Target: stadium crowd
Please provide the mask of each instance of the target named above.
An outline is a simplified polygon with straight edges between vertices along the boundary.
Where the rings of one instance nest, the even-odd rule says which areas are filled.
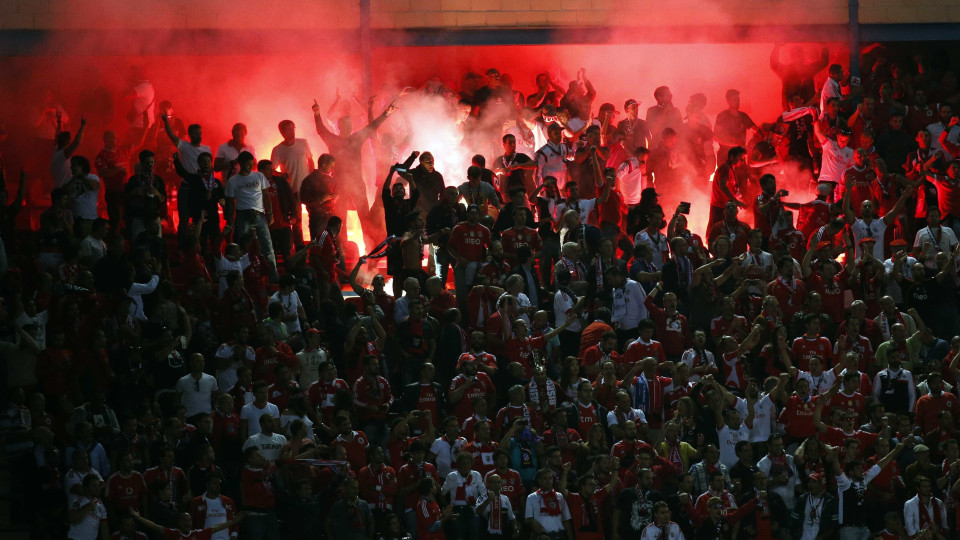
[[[48,133],[49,179],[10,173],[0,197],[0,327],[4,457],[11,476],[10,515],[36,538],[87,540],[195,539],[486,540],[955,539],[960,505],[960,418],[955,389],[960,366],[960,242],[960,133],[956,74],[941,66],[873,50],[861,81],[839,66],[776,46],[769,64],[783,81],[783,95],[744,98],[782,100],[783,114],[758,124],[740,109],[740,91],[725,92],[728,108],[712,119],[702,113],[708,97],[694,93],[681,111],[667,86],[655,90],[655,105],[595,103],[597,92],[583,70],[567,85],[541,73],[527,96],[496,69],[465,77],[456,91],[433,81],[412,92],[442,95],[455,113],[462,145],[478,153],[466,171],[437,171],[431,148],[411,148],[379,131],[403,112],[403,94],[377,114],[370,100],[365,126],[357,131],[339,100],[326,113],[314,102],[315,128],[328,149],[316,158],[289,119],[277,125],[283,139],[267,156],[249,146],[241,122],[214,152],[200,124],[185,125],[140,69],[132,72],[126,133],[101,132],[104,147],[93,157],[79,155],[80,142],[98,128],[82,119],[71,133],[67,111],[49,96],[36,126]],[[49,202],[31,231],[22,216],[27,182],[49,183]],[[373,205],[362,190],[361,151],[369,144],[383,170]],[[709,216],[703,230],[691,230],[685,193],[709,191]],[[369,256],[347,248],[345,216],[357,211]],[[798,177],[811,186],[812,200],[790,198]]]

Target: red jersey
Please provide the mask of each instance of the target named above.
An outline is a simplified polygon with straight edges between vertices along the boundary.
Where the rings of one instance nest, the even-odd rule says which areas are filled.
[[[492,427],[495,438],[499,438],[517,418],[526,418],[529,423],[529,427],[539,430],[542,423],[542,419],[538,412],[527,405],[523,405],[515,406],[509,404],[499,410],[491,427]]]
[[[830,219],[830,204],[824,200],[816,199],[801,206],[799,210],[796,225],[805,238],[810,238],[813,233],[829,223]]]
[[[482,476],[487,474],[495,468],[494,465],[493,454],[499,446],[497,442],[491,441],[486,443],[482,443],[474,439],[464,447],[463,451],[470,453],[474,459],[473,469],[480,473]]]
[[[788,400],[786,405],[779,415],[779,421],[784,424],[787,434],[796,439],[804,439],[808,437],[814,436],[817,432],[813,422],[813,417],[816,400],[810,398],[804,403],[798,395],[792,395]]]
[[[818,438],[823,442],[838,447],[843,447],[846,439],[854,439],[859,442],[861,451],[866,453],[869,448],[872,447],[879,435],[878,434],[865,432],[860,430],[856,430],[852,433],[848,434],[839,428],[828,426],[826,431],[821,433]]]
[[[213,422],[213,426],[212,443],[215,451],[219,453],[225,448],[225,444],[233,445],[239,448],[240,442],[240,417],[236,412],[232,412],[225,414],[216,409],[211,415]]]
[[[500,261],[489,261],[482,263],[477,273],[488,277],[491,285],[502,288],[505,284],[506,278],[510,275],[512,267],[509,263],[504,260]]]
[[[729,335],[736,337],[738,341],[746,337],[747,321],[746,317],[739,315],[734,315],[730,320],[726,319],[722,316],[712,319],[710,325],[710,335],[715,342],[720,338],[724,336]],[[732,328],[735,323],[739,323],[734,334]]]
[[[626,208],[623,198],[618,189],[612,188],[609,193],[607,200],[601,203],[598,197],[597,201],[599,208],[599,217],[598,222],[602,224],[606,223],[619,228],[621,224],[624,215],[626,215]]]
[[[679,313],[668,315],[664,309],[656,305],[652,297],[648,295],[644,301],[646,307],[656,326],[656,336],[662,345],[663,353],[671,357],[680,357],[689,346],[690,340],[690,331],[686,316]]]
[[[319,408],[325,423],[330,424],[333,418],[335,403],[335,398],[338,393],[350,393],[350,386],[342,379],[336,378],[332,381],[328,382],[322,380],[318,380],[311,384],[307,391],[307,397],[310,404]]]
[[[666,357],[660,342],[654,340],[644,343],[641,339],[637,339],[629,344],[624,354],[621,358],[621,362],[617,364],[617,375],[619,379],[622,379],[632,366],[635,363],[646,357],[652,357],[657,359],[658,364],[666,361]]]
[[[615,349],[609,353],[603,352],[598,344],[590,347],[581,355],[581,368],[593,366],[601,367],[604,362],[611,361],[618,365],[620,362],[620,355]],[[589,376],[582,372],[585,377],[594,382],[597,375]]]
[[[876,176],[874,170],[866,165],[863,169],[859,169],[854,165],[843,172],[841,178],[845,190],[850,191],[850,209],[860,218],[861,206],[863,201],[868,200],[873,200],[873,196],[871,186]]]
[[[127,171],[130,159],[130,150],[127,148],[118,148],[109,149],[103,147],[95,158],[94,165],[103,183],[106,192],[123,192],[126,179],[129,178]],[[123,169],[108,175],[106,169],[122,168]]]
[[[721,235],[725,235],[729,237],[731,242],[731,249],[730,256],[736,257],[746,252],[748,248],[747,238],[749,229],[743,222],[737,221],[732,224],[728,224],[724,219],[712,225],[709,230],[708,235],[708,243],[712,244],[715,239]]]
[[[275,495],[271,477],[272,472],[270,469],[256,468],[245,466],[241,473],[241,486],[242,500],[244,508],[250,511],[272,511],[275,505]]]
[[[527,246],[530,248],[532,253],[536,253],[542,249],[542,240],[537,230],[529,227],[525,227],[519,230],[512,228],[503,231],[501,238],[504,254],[515,257],[520,247]]]
[[[110,500],[116,508],[125,509],[135,508],[142,511],[142,505],[143,497],[147,492],[147,487],[143,477],[139,472],[133,471],[125,477],[118,471],[111,475],[107,481],[106,490],[106,499]]]
[[[821,296],[822,300],[822,312],[828,315],[834,320],[844,320],[844,294],[849,278],[845,268],[836,274],[831,282],[826,282],[820,274],[816,273],[812,273],[806,280],[810,290],[818,292]]]
[[[278,341],[270,348],[263,346],[259,347],[256,351],[256,358],[253,371],[255,379],[263,380],[272,386],[276,381],[274,370],[277,364],[284,364],[289,368],[291,373],[299,369],[298,361],[289,345],[283,342]]]
[[[864,410],[864,397],[860,392],[856,392],[851,396],[846,395],[841,392],[837,392],[829,401],[825,408],[828,411],[838,407],[855,414],[858,420],[861,418]]]
[[[495,393],[496,388],[487,374],[482,372],[477,372],[476,377],[476,383],[464,392],[461,398],[454,406],[453,411],[461,423],[473,414],[472,402],[475,398],[482,397],[489,399]],[[471,379],[462,374],[459,374],[451,380],[448,396],[453,393],[453,391],[471,382]]]
[[[268,401],[275,404],[281,412],[287,408],[291,399],[296,399],[304,395],[299,383],[291,380],[286,385],[282,385],[275,383],[268,387]]]
[[[507,496],[511,503],[511,506],[515,509],[522,508],[521,504],[525,493],[525,489],[519,472],[512,469],[506,469],[506,471],[500,471],[494,470],[489,472],[484,475],[484,481],[486,484],[488,477],[492,474],[498,474],[502,480],[501,493]]]
[[[726,187],[728,191],[736,195],[739,190],[735,171],[728,163],[724,163],[717,168],[712,182],[710,206],[722,209],[730,199],[721,188],[721,186]]]
[[[378,468],[372,465],[364,466],[358,473],[359,496],[376,510],[393,510],[393,501],[397,491],[397,475],[392,467],[381,464]]]
[[[367,462],[366,453],[369,446],[369,440],[362,431],[352,431],[350,439],[345,438],[342,434],[337,436],[335,440],[331,442],[331,446],[342,446],[346,449],[347,459],[355,473],[359,471]]]
[[[565,497],[572,519],[572,524],[577,540],[603,540],[604,536],[603,529],[603,520],[601,516],[602,499],[606,492],[602,489],[599,489],[586,500],[580,493],[570,493]]]
[[[829,339],[819,336],[812,338],[806,336],[802,336],[794,339],[790,352],[793,365],[802,371],[810,371],[810,358],[814,356],[820,356],[823,360],[825,371],[831,362],[833,348]]]
[[[358,411],[358,419],[362,422],[373,420],[386,420],[387,412],[393,401],[392,392],[388,381],[383,376],[377,376],[374,381],[365,376],[357,379],[353,385],[353,402]],[[377,412],[372,412],[366,407],[378,407]]]
[[[459,255],[471,262],[479,262],[483,260],[484,249],[489,248],[491,241],[491,235],[489,229],[479,223],[472,225],[467,222],[462,222],[454,227],[447,242],[448,247],[454,248]]]
[[[772,249],[782,246],[786,248],[790,255],[794,260],[801,261],[806,253],[805,244],[805,238],[802,232],[796,229],[780,229],[771,239],[770,245]]]
[[[720,357],[723,365],[724,381],[724,386],[729,389],[745,391],[748,382],[749,382],[743,362],[735,352],[721,354]]]
[[[521,365],[523,369],[523,378],[530,379],[533,377],[534,355],[535,351],[540,351],[546,346],[546,342],[542,336],[536,337],[528,337],[521,339],[514,337],[507,341],[506,346],[507,357],[510,362],[515,362]]]
[[[418,540],[446,540],[446,535],[442,526],[438,529],[432,532],[430,530],[435,523],[441,520],[440,513],[440,508],[437,502],[429,500],[425,498],[420,498],[416,508],[417,536]]]
[[[782,312],[783,320],[789,321],[796,312],[800,310],[807,293],[806,287],[802,280],[797,279],[787,280],[781,276],[767,284],[767,293],[777,298]]]
[[[922,433],[926,433],[938,427],[939,423],[936,417],[940,411],[949,411],[954,419],[959,414],[956,396],[949,392],[945,392],[941,391],[940,395],[936,397],[928,393],[916,399],[914,411],[914,423],[920,427]]]
[[[575,464],[576,458],[576,451],[570,445],[571,442],[577,442],[583,440],[577,430],[570,428],[566,428],[565,432],[560,432],[552,430],[548,430],[542,433],[543,444],[548,447],[552,446],[556,446],[561,449],[562,463],[568,463]]]
[[[580,402],[578,400],[576,404],[577,409],[578,421],[577,430],[584,439],[588,438],[590,430],[594,424],[600,424],[600,419],[596,405],[592,403],[585,406]]]
[[[430,463],[424,462],[420,464],[406,463],[400,468],[397,477],[397,485],[406,486],[414,485],[424,478],[431,476],[438,485],[442,483],[437,473],[434,465]],[[404,508],[410,508],[415,507],[420,498],[419,490],[415,489],[404,495]]]
[[[338,278],[337,267],[341,254],[337,238],[328,230],[324,230],[321,234],[316,245],[310,248],[308,253],[311,266],[315,269],[325,271],[327,275],[323,276],[321,272],[317,271],[317,279],[336,284]]]
[[[188,491],[186,476],[181,468],[174,466],[167,472],[158,466],[146,470],[143,475],[143,479],[146,485],[153,485],[157,480],[166,482],[171,488],[171,502],[178,502],[180,497]]]

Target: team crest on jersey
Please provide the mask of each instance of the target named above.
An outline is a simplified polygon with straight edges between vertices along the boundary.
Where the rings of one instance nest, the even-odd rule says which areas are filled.
[[[469,235],[471,238],[475,236],[475,232],[470,230]]]

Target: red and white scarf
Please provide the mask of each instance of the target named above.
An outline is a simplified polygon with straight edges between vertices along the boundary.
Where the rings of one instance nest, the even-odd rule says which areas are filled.
[[[538,490],[537,493],[540,497],[541,503],[540,511],[541,515],[552,516],[562,516],[562,511],[557,492],[553,490],[548,491]]]
[[[528,394],[530,401],[538,405],[541,411],[545,410],[544,406],[546,405],[550,411],[555,408],[557,404],[557,393],[556,384],[553,380],[548,378],[544,384],[545,389],[541,390],[540,386],[534,381],[531,382],[528,389]],[[541,402],[545,399],[545,403]]]
[[[919,518],[919,526],[921,530],[926,528],[930,523],[934,524],[937,530],[942,530],[943,526],[941,522],[941,509],[938,500],[934,497],[930,498],[932,509],[934,514],[931,518],[930,514],[922,500],[918,496]]]

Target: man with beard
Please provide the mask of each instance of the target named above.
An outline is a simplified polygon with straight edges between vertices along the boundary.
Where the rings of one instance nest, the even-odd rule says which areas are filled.
[[[516,137],[511,134],[503,135],[502,141],[504,153],[493,162],[493,170],[498,179],[498,186],[501,192],[508,192],[517,187],[526,187],[526,170],[537,170],[537,163],[525,154],[517,152],[517,146]]]
[[[661,135],[665,128],[671,128],[675,131],[679,129],[682,125],[682,116],[680,111],[672,102],[673,96],[669,88],[665,86],[660,86],[654,92],[654,96],[656,101],[656,105],[649,107],[646,114],[646,122],[651,134],[650,141],[650,146],[654,147],[659,143]]]

